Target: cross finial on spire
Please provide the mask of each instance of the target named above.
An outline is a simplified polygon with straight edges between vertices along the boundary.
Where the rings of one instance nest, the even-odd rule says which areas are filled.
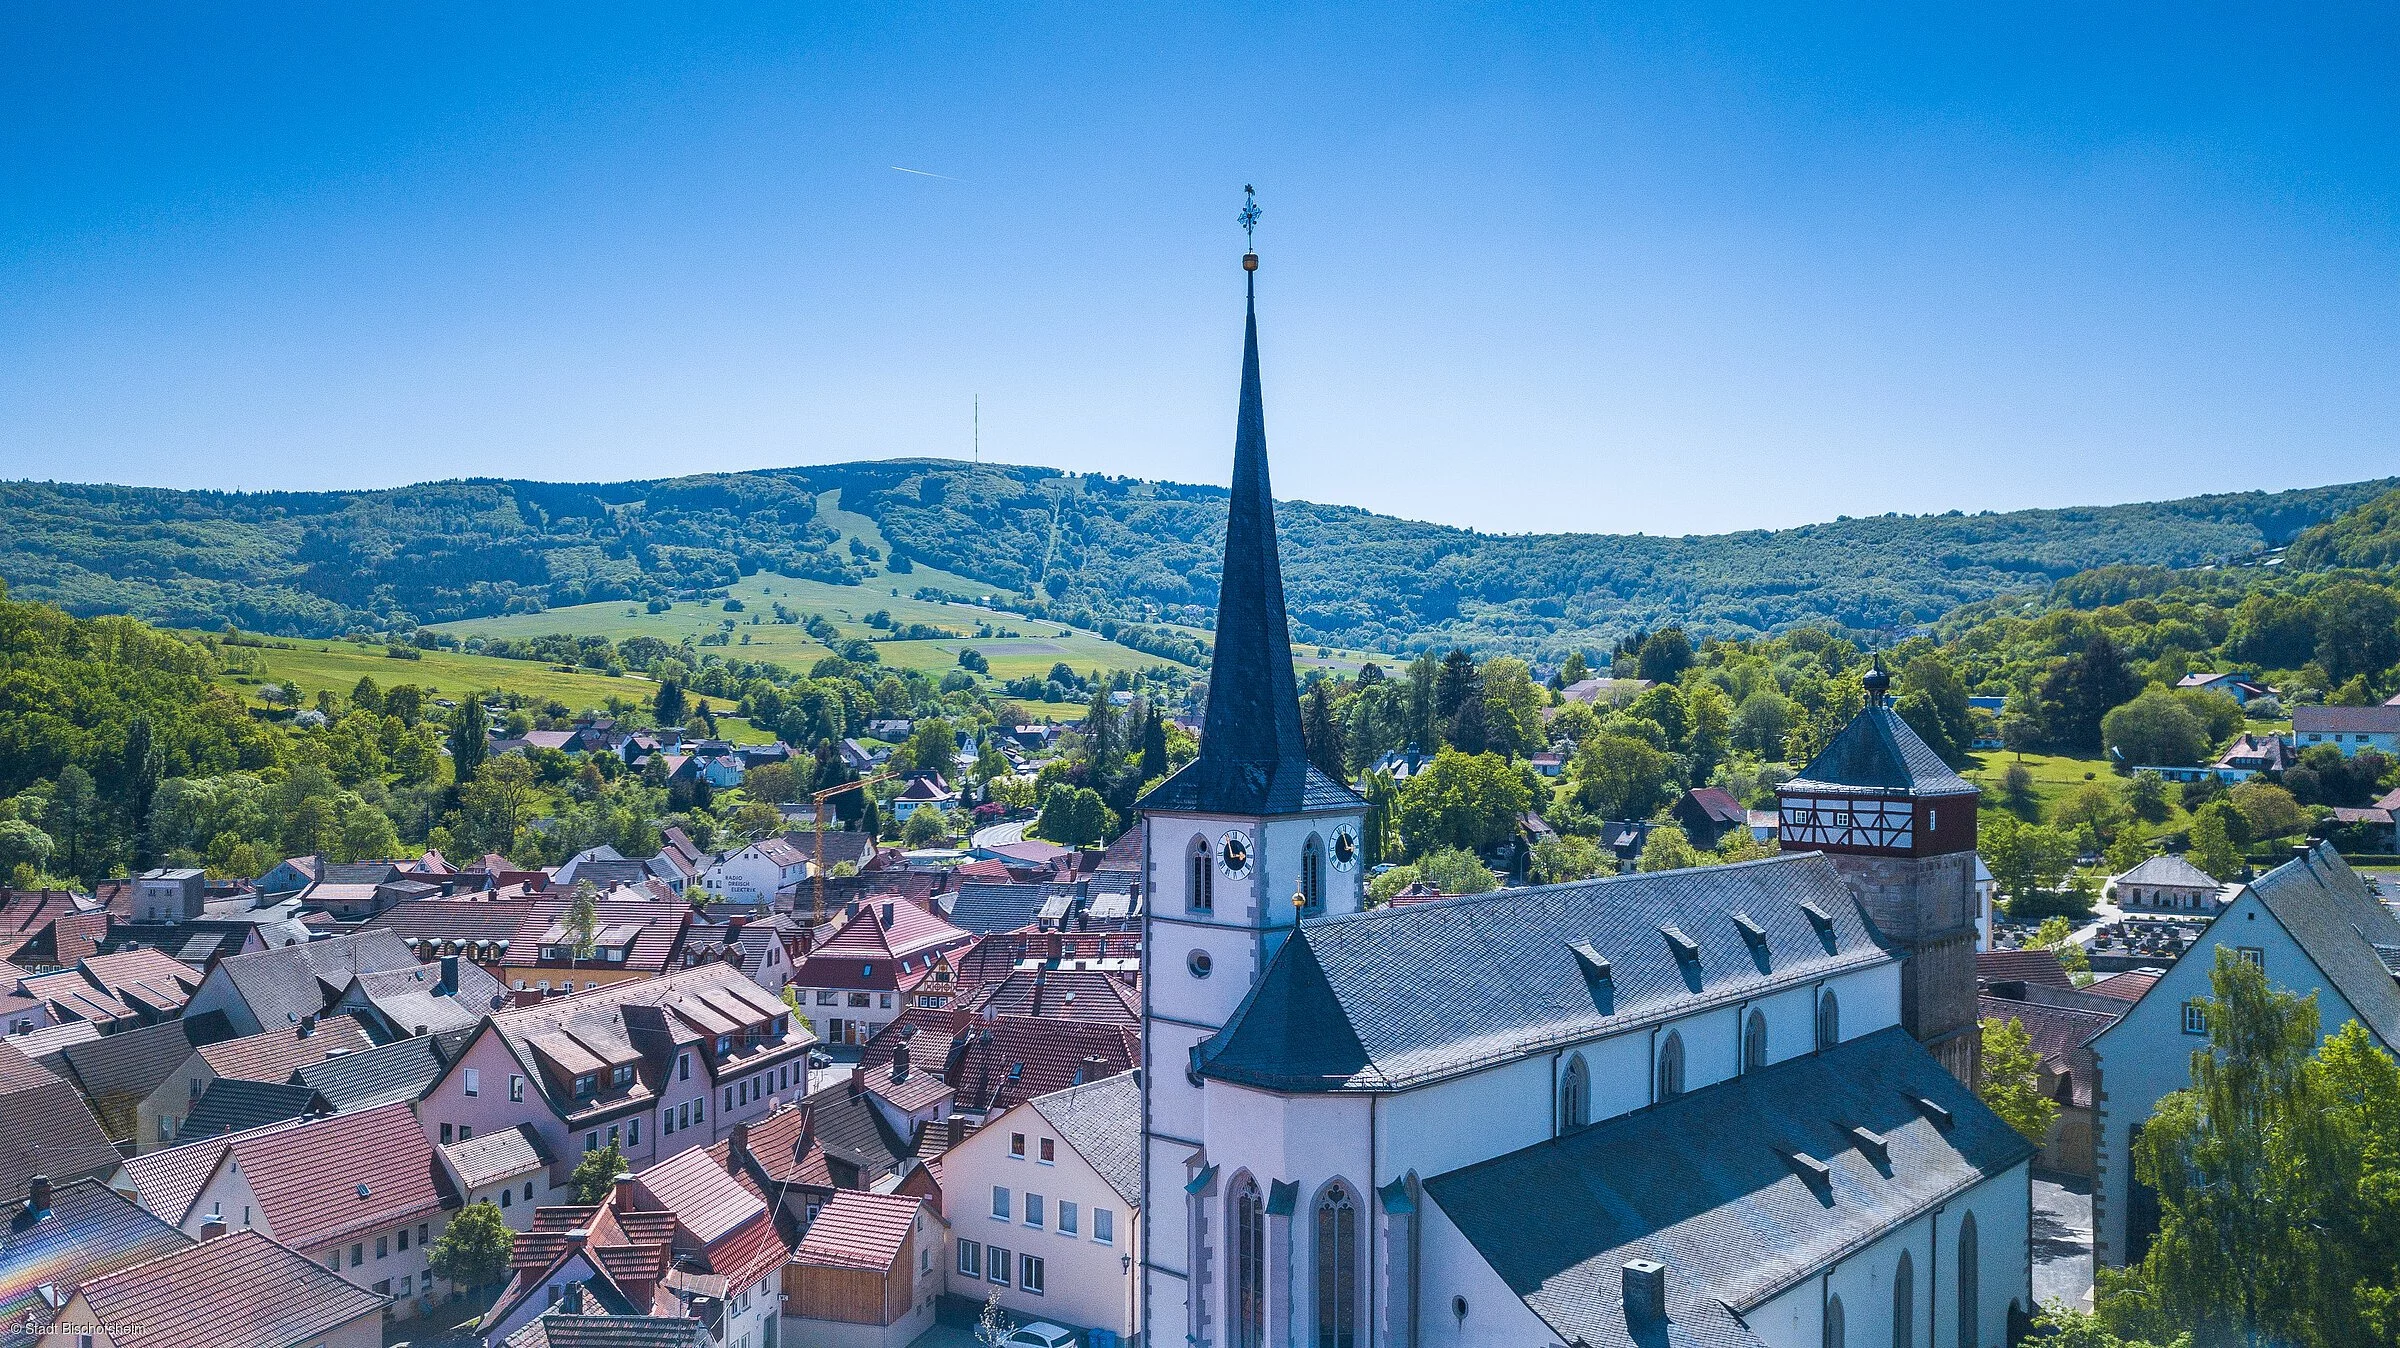
[[[1245,270],[1256,271],[1255,229],[1262,212],[1255,202],[1255,187],[1245,184],[1245,205],[1236,217],[1246,233],[1246,249],[1244,261]]]

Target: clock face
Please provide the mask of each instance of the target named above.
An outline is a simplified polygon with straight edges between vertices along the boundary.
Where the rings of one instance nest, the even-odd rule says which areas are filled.
[[[1246,874],[1252,863],[1251,841],[1246,833],[1238,829],[1229,831],[1222,838],[1219,853],[1220,862],[1227,874],[1238,877]]]
[[[1358,859],[1358,841],[1354,830],[1348,824],[1337,829],[1332,846],[1332,858],[1336,868],[1344,872],[1351,871]]]

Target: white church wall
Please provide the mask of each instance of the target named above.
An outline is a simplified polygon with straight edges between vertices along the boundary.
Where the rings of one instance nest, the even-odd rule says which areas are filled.
[[[1145,968],[1158,971],[1149,978],[1150,1011],[1153,1015],[1219,1026],[1228,1021],[1256,980],[1259,951],[1257,934],[1243,927],[1206,925],[1187,921],[1162,921],[1152,924],[1150,961]]]
[[[1654,1054],[1663,1054],[1669,1031],[1680,1035],[1685,1055],[1684,1090],[1686,1094],[1737,1075],[1739,1014],[1737,1008],[1727,1007],[1676,1019],[1658,1029]]]
[[[1227,1177],[1244,1168],[1258,1176],[1263,1189],[1270,1178],[1298,1183],[1303,1194],[1313,1194],[1322,1182],[1340,1175],[1363,1189],[1371,1182],[1367,1147],[1370,1105],[1367,1097],[1344,1095],[1283,1096],[1212,1081],[1207,1092],[1207,1133],[1211,1146],[1208,1159]]]
[[[1597,1122],[1645,1107],[1651,1102],[1649,1033],[1643,1031],[1615,1036],[1577,1047],[1585,1058],[1592,1082],[1592,1121]]]
[[[1840,1039],[1848,1041],[1900,1023],[1901,985],[1901,965],[1894,963],[1837,975],[1825,981],[1825,986],[1835,992],[1839,1011]]]
[[[1553,1058],[1545,1054],[1385,1098],[1377,1117],[1378,1177],[1384,1181],[1413,1169],[1421,1176],[1435,1175],[1549,1139],[1553,1134],[1550,1104]]]
[[[1423,1246],[1419,1273],[1425,1283],[1417,1306],[1418,1348],[1524,1348],[1557,1343],[1559,1336],[1524,1303],[1490,1267],[1429,1195],[1422,1198],[1420,1236]]]
[[[1751,1001],[1744,1013],[1745,1021],[1750,1010],[1763,1015],[1767,1029],[1766,1062],[1770,1065],[1814,1052],[1814,1020],[1816,989],[1803,985]]]

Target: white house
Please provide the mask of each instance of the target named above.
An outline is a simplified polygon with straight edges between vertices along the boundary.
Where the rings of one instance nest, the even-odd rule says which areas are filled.
[[[2219,882],[2181,855],[2164,854],[2146,859],[2110,881],[2110,891],[2120,908],[2141,910],[2214,913],[2219,909],[2225,888]]]
[[[1000,1113],[942,1157],[942,1180],[952,1221],[947,1283],[952,1296],[980,1302],[997,1290],[1002,1308],[1020,1320],[1039,1319],[1081,1330],[1100,1328],[1127,1340],[1139,1333],[1138,1220],[1140,1189],[1140,1089],[1132,1073],[1124,1073],[1034,1098]]]
[[[701,874],[701,888],[730,902],[771,905],[777,894],[808,879],[809,854],[783,837],[770,837],[721,856]]]
[[[2189,1085],[2189,1056],[2205,1043],[2212,971],[2219,947],[2260,963],[2272,987],[2319,999],[2320,1035],[2330,1035],[2354,1019],[2366,1026],[2386,1052],[2400,1050],[2400,991],[2381,951],[2400,951],[2400,922],[2376,900],[2370,888],[2329,845],[2321,844],[2232,892],[2221,914],[2118,1022],[2093,1039],[2089,1047],[2096,1062],[2097,1177],[2093,1197],[2096,1260],[2118,1267],[2141,1257],[2157,1227],[2156,1199],[2133,1179],[2132,1142],[2163,1096]]]
[[[2333,744],[2347,757],[2370,748],[2387,756],[2400,755],[2400,705],[2385,704],[2372,706],[2305,706],[2293,708],[2293,747],[2300,752],[2319,744]]]
[[[1686,1344],[1983,1348],[2004,1343],[2010,1308],[2030,1310],[2028,1145],[1942,1064],[1974,1062],[1973,792],[1886,706],[1881,672],[1869,677],[1870,706],[1784,791],[1780,830],[1824,851],[1364,911],[1357,842],[1365,803],[1309,765],[1303,751],[1274,533],[1253,315],[1249,326],[1210,694],[1200,756],[1144,797],[1143,1325],[1149,1344],[1220,1348],[1579,1344],[1591,1348]]]

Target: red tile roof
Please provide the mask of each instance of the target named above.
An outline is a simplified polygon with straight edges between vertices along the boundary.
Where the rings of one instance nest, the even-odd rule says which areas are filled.
[[[267,1226],[292,1248],[309,1250],[438,1210],[443,1200],[438,1161],[408,1103],[396,1102],[366,1110],[233,1135],[226,1144],[258,1201]]]
[[[2129,971],[2116,974],[2091,984],[2083,991],[2128,1002],[2138,1001],[2161,977],[2156,974]]]
[[[680,1224],[703,1244],[719,1241],[745,1222],[765,1212],[764,1204],[730,1175],[721,1162],[711,1157],[704,1148],[685,1151],[634,1176],[635,1187],[662,1209],[673,1213]]]
[[[840,1190],[824,1205],[793,1255],[795,1262],[822,1267],[890,1270],[902,1253],[923,1200],[913,1197]]]
[[[1977,979],[1981,982],[2021,982],[2059,988],[2073,988],[2074,982],[2053,950],[2027,949],[1977,952],[1975,959]]]
[[[1087,1080],[1128,1070],[1140,1063],[1139,1026],[1118,1023],[1002,1015],[972,1018],[956,1035],[948,1031],[959,1014],[952,1010],[913,1009],[879,1032],[862,1051],[862,1064],[870,1069],[887,1068],[907,1026],[918,1030],[910,1042],[911,1057],[956,1089],[956,1108],[967,1113],[989,1113]],[[1098,1067],[1087,1071],[1086,1057],[1099,1059]]]
[[[98,1320],[110,1328],[105,1340],[117,1348],[223,1348],[227,1345],[279,1345],[312,1342],[332,1330],[380,1312],[390,1298],[361,1289],[304,1256],[254,1230],[223,1236],[88,1283],[79,1294]]]
[[[124,999],[157,1009],[173,1010],[186,1004],[205,976],[202,971],[154,949],[136,948],[88,958],[80,965],[88,978]]]
[[[995,1014],[1099,1021],[1138,1026],[1141,1020],[1139,991],[1107,973],[1094,970],[1054,968],[1044,965],[1018,969],[976,988],[962,1000],[973,1011],[992,1010]]]
[[[1689,795],[1694,805],[1698,806],[1706,817],[1715,822],[1730,825],[1744,825],[1747,820],[1747,810],[1732,794],[1718,787],[1697,787],[1690,790]]]
[[[4,1041],[0,1041],[0,1148],[0,1195],[21,1196],[31,1175],[46,1174],[55,1184],[86,1177],[109,1178],[118,1163],[118,1154],[80,1094],[70,1083]]]

